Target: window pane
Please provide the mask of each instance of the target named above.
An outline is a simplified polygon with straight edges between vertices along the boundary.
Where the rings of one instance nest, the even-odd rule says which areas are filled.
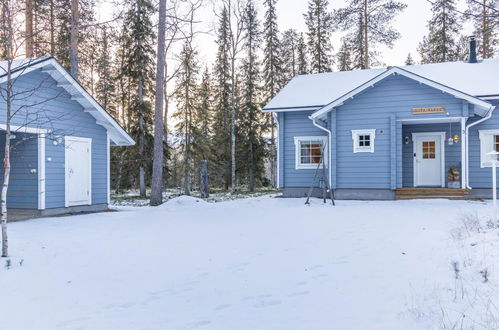
[[[321,161],[322,155],[323,141],[312,140],[304,141],[306,140],[300,142],[300,160],[301,164],[319,164]]]

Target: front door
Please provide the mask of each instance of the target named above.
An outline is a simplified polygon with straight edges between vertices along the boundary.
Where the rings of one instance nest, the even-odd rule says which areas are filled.
[[[414,185],[417,187],[443,187],[443,156],[442,151],[444,146],[442,140],[442,133],[416,133],[414,136]]]
[[[66,173],[65,177],[66,181],[66,206],[85,205],[91,205],[91,139],[78,137],[65,137],[65,143]]]

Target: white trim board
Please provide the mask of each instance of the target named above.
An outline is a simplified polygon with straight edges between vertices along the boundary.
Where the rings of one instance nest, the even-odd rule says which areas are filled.
[[[412,133],[413,149],[413,155],[417,152],[416,148],[417,146],[415,142],[417,137],[429,136],[433,136],[440,137],[441,167],[441,187],[444,188],[445,186],[445,140],[446,132],[420,132],[416,133]],[[417,158],[413,156],[413,186],[418,188],[417,182],[416,159]]]
[[[69,189],[70,189],[68,180],[69,172],[69,168],[67,165],[68,150],[67,146],[70,141],[80,142],[84,142],[88,143],[89,151],[89,162],[88,166],[89,170],[88,180],[88,185],[89,189],[88,194],[88,203],[85,205],[92,205],[92,139],[88,138],[72,136],[65,136],[64,144],[65,156],[65,165],[66,163],[65,170],[65,207],[76,206],[76,204],[69,203]]]
[[[375,85],[377,83],[392,75],[401,75],[431,87],[441,90],[441,91],[452,95],[456,97],[467,101],[483,109],[483,115],[493,107],[490,103],[478,98],[454,89],[403,69],[398,67],[393,67],[389,69],[370,80],[362,84],[356,88],[333,101],[319,110],[318,110],[311,115],[312,118],[317,118],[323,115],[341,105],[347,100],[352,98],[363,91]]]
[[[11,133],[19,133],[38,134],[46,134],[50,133],[50,130],[32,127],[22,126],[10,125]],[[5,130],[7,129],[6,124],[0,124],[0,130]]]
[[[38,168],[37,172],[38,178],[38,209],[43,211],[46,207],[46,175],[46,161],[45,157],[46,153],[45,151],[46,147],[46,141],[45,134],[39,134],[37,139],[38,145]]]

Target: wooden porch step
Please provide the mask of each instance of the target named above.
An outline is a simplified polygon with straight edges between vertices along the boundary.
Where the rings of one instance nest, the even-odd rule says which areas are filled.
[[[400,200],[415,199],[435,199],[439,198],[450,199],[464,199],[465,195],[469,194],[469,189],[438,188],[401,188],[396,190],[396,198]]]

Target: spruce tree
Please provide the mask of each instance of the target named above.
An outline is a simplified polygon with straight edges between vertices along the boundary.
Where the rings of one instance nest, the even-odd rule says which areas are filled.
[[[310,60],[310,68],[312,73],[328,72],[332,71],[333,58],[331,54],[333,48],[331,42],[331,37],[333,30],[333,18],[328,8],[329,4],[328,0],[309,0],[307,13],[304,16],[307,29],[307,43],[311,57]]]
[[[192,46],[189,39],[184,44],[179,57],[180,63],[177,79],[175,93],[175,98],[177,102],[177,108],[172,117],[177,120],[175,129],[182,137],[183,171],[183,184],[184,194],[189,195],[191,190],[192,176],[194,162],[193,151],[197,148],[193,146],[199,142],[195,139],[196,131],[197,85],[197,76],[199,73],[199,65],[197,59],[198,53]]]
[[[459,14],[456,10],[456,0],[435,0],[432,5],[432,17],[428,22],[429,33],[418,46],[418,51],[422,59],[421,63],[430,63],[454,61],[459,59],[458,46],[459,34],[462,27],[461,18]]]
[[[128,82],[131,89],[125,92],[129,99],[126,105],[128,128],[137,143],[135,147],[127,149],[128,157],[135,162],[128,165],[137,165],[130,168],[130,172],[135,173],[138,167],[138,180],[141,197],[146,197],[146,174],[150,174],[151,164],[151,158],[146,156],[151,153],[152,145],[152,107],[151,102],[153,90],[155,52],[153,47],[155,36],[151,19],[154,11],[154,6],[150,0],[136,0],[128,4],[123,24],[122,44],[124,61],[120,74],[124,80]]]
[[[336,56],[337,65],[339,71],[349,71],[353,69],[354,67],[352,59],[352,50],[350,45],[348,41],[347,40],[343,40],[341,47],[339,51]]]
[[[478,40],[479,51],[481,58],[485,59],[494,57],[499,43],[499,16],[498,12],[493,10],[492,8],[499,9],[499,0],[467,0],[469,5],[468,16],[473,23],[474,29],[474,33]]]
[[[107,26],[103,26],[100,30],[100,34],[98,36],[98,49],[97,54],[98,58],[96,70],[98,78],[96,85],[96,92],[95,94],[96,98],[100,103],[113,117],[117,118],[115,99],[115,89],[114,82],[116,77],[113,71],[113,64],[110,37]]]
[[[297,73],[301,75],[309,73],[308,65],[307,52],[305,40],[303,33],[300,33],[298,41],[297,50]]]
[[[215,108],[213,122],[213,148],[212,152],[213,156],[212,167],[218,175],[211,180],[215,185],[222,186],[228,190],[230,183],[231,167],[230,120],[231,87],[230,76],[229,51],[229,34],[228,9],[223,6],[220,15],[217,32],[217,41],[218,49],[214,69],[215,80],[214,93]]]
[[[197,166],[201,160],[209,160],[211,157],[211,150],[210,148],[211,144],[213,112],[213,88],[211,80],[212,78],[208,69],[209,68],[205,68],[199,85],[197,88],[197,96],[194,123],[195,130],[194,138],[196,142],[194,146],[194,153]]]
[[[243,60],[242,75],[242,109],[239,120],[240,130],[240,134],[245,137],[242,142],[245,150],[242,154],[246,156],[245,163],[247,170],[248,191],[254,191],[256,179],[261,177],[263,162],[264,149],[265,147],[262,135],[263,125],[263,116],[260,108],[261,94],[261,89],[259,85],[260,77],[260,66],[257,55],[261,39],[261,35],[255,7],[252,1],[249,1],[244,13],[244,44],[245,56]]]
[[[392,27],[394,17],[408,6],[404,4],[393,0],[349,0],[346,7],[334,11],[333,14],[335,23],[339,26],[341,30],[348,32],[346,38],[352,49],[353,56],[355,60],[354,67],[364,69],[369,68],[375,60],[375,46],[378,44],[386,45],[392,47],[394,42],[400,38],[400,34]]]
[[[415,62],[412,57],[411,53],[409,53],[405,61],[405,65],[410,66],[410,65],[414,65],[415,63]]]
[[[277,22],[276,4],[277,0],[265,0],[264,5],[266,9],[264,20],[264,53],[263,66],[265,103],[275,96],[282,86],[284,81],[283,74],[283,65],[280,57],[281,53],[281,43],[279,39],[279,34]],[[266,115],[266,124],[271,134],[271,154],[270,158],[271,176],[271,183],[275,186],[277,182],[277,178],[276,157],[277,153],[276,148],[275,129],[276,125],[273,117],[270,113]]]
[[[296,75],[298,74],[298,48],[299,36],[298,32],[294,29],[291,29],[284,31],[282,39],[282,54],[284,74],[284,81],[286,82],[292,79]]]

